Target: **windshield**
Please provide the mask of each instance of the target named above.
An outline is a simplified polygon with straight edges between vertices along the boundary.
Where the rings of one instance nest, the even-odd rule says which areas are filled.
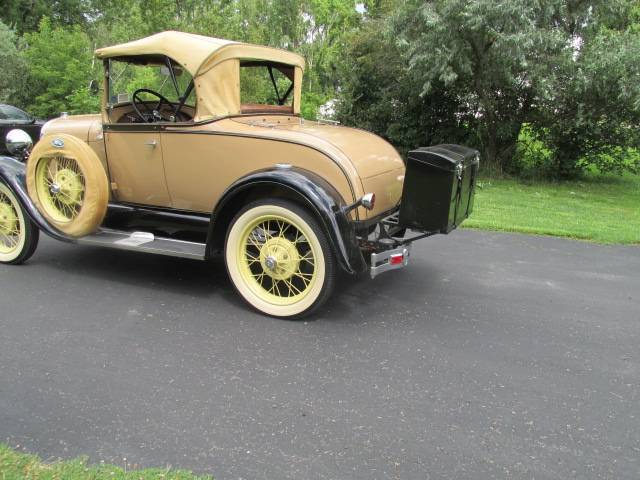
[[[116,105],[132,101],[133,93],[139,89],[148,89],[159,93],[172,102],[179,103],[187,91],[189,96],[184,100],[185,105],[194,106],[196,100],[194,88],[189,89],[192,81],[191,75],[170,59],[170,68],[165,57],[145,59],[136,58],[134,62],[110,60],[109,73],[109,105]],[[141,95],[143,99],[155,100],[157,98],[143,92]]]

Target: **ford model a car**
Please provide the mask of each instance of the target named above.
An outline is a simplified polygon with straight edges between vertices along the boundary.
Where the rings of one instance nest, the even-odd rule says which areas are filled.
[[[314,310],[329,298],[338,272],[356,274],[368,271],[373,276],[408,264],[411,241],[437,233],[450,233],[472,211],[478,152],[452,144],[410,151],[406,164],[393,147],[370,132],[307,120],[299,116],[304,59],[291,52],[178,32],[165,32],[144,39],[95,51],[105,68],[101,114],[65,116],[47,122],[35,147],[26,133],[16,129],[7,135],[7,146],[16,158],[0,157],[0,263],[21,264],[35,252],[39,231],[64,241],[204,260],[222,252],[232,284],[247,302],[261,312],[278,317],[297,318]]]

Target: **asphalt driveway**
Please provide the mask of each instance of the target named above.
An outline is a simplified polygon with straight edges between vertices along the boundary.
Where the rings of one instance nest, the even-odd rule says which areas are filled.
[[[0,440],[48,458],[88,455],[91,461],[142,466],[175,466],[213,474],[219,479],[368,479],[601,478],[640,479],[640,248],[596,245],[553,238],[461,231],[416,243],[410,268],[386,274],[373,281],[345,282],[327,309],[313,321],[297,323],[264,318],[248,310],[232,290],[220,261],[209,266],[192,261],[66,245],[46,239],[30,263],[22,267],[0,267]]]

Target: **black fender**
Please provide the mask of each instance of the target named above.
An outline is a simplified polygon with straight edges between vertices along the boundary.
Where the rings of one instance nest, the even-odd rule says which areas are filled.
[[[353,222],[348,219],[343,210],[343,201],[338,193],[326,180],[312,172],[295,167],[264,169],[253,173],[234,182],[224,193],[213,211],[207,241],[209,256],[223,250],[227,227],[232,218],[246,201],[246,197],[249,192],[256,189],[272,190],[276,189],[289,193],[293,198],[301,200],[316,216],[326,231],[340,267],[349,274],[365,272],[367,267],[359,247]]]
[[[63,234],[50,225],[33,204],[27,192],[26,181],[26,164],[12,157],[0,156],[0,179],[13,191],[20,201],[23,208],[32,221],[36,224],[39,229],[56,240],[67,242],[73,242],[73,240]]]

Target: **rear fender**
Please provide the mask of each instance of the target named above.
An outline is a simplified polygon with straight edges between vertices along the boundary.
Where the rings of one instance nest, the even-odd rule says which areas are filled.
[[[36,224],[39,229],[48,235],[57,240],[68,242],[74,241],[58,231],[48,223],[33,204],[27,192],[26,181],[26,165],[14,158],[4,156],[0,156],[0,179],[6,183],[16,195],[20,201],[23,208],[32,221]]]
[[[285,192],[302,203],[313,212],[324,228],[341,268],[348,273],[353,274],[366,271],[366,265],[358,244],[353,224],[343,212],[343,202],[340,196],[328,182],[314,173],[298,168],[277,168],[255,172],[238,180],[227,189],[213,211],[207,242],[209,255],[223,250],[227,228],[234,215],[242,208],[251,192],[259,191],[278,190]]]

